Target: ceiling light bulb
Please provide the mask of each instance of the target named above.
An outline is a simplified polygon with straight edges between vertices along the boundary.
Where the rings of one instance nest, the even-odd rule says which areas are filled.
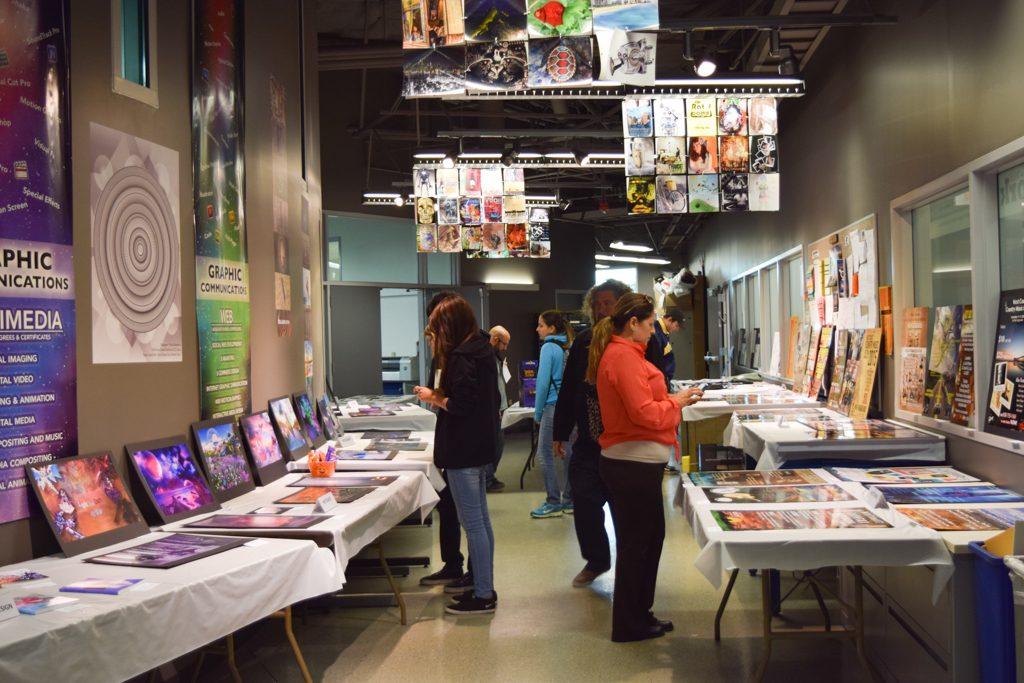
[[[702,78],[706,78],[711,76],[717,71],[717,64],[711,59],[710,55],[703,56],[695,67],[695,71],[698,76]]]
[[[622,242],[621,240],[610,243],[610,247],[617,250],[644,253],[650,252],[654,250],[653,247],[642,244]]]
[[[453,158],[449,155],[445,156],[441,163],[441,166],[446,169],[450,169],[455,167],[455,162]]]
[[[400,196],[394,199],[394,203],[396,207],[400,207],[404,206],[405,202],[405,198],[404,198]]]

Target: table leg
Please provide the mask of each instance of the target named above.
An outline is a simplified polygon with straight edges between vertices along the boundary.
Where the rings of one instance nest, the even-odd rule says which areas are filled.
[[[226,648],[227,664],[235,683],[241,683],[242,679],[236,663],[236,658],[234,634],[228,634],[226,641]]]
[[[863,574],[862,567],[851,567],[855,581],[854,611],[855,615],[855,633],[854,637],[857,654],[862,664],[868,672],[873,681],[880,682],[884,680],[867,657],[864,635]]]
[[[830,633],[831,629],[831,624],[830,615],[825,603],[822,595],[814,577],[812,576],[808,576],[808,582],[817,602],[824,619],[825,631]]]
[[[778,616],[781,612],[781,573],[777,570],[765,570],[768,574],[770,582],[770,593],[772,616]]]
[[[292,648],[294,656],[299,667],[305,683],[312,683],[312,678],[306,664],[293,629],[292,607],[288,606],[283,610],[272,615],[284,619],[284,628],[286,636]]]
[[[520,487],[522,491],[525,487],[524,483],[526,473],[531,470],[532,470],[536,455],[538,444],[538,432],[535,423],[531,428],[531,447],[520,477]]]
[[[763,681],[771,657],[772,639],[772,619],[773,615],[771,578],[769,570],[762,570],[762,609],[763,631],[763,651],[761,661],[753,680]]]
[[[379,558],[382,569],[393,593],[400,610],[400,619],[402,626],[407,625],[407,614],[406,605],[401,590],[395,582],[389,566],[383,551],[383,543],[378,540],[377,547],[378,545]]]
[[[197,683],[200,671],[205,659],[206,655],[205,650],[201,650],[198,655],[195,665],[193,669],[192,683]],[[155,681],[155,676],[151,679]]]
[[[714,638],[716,642],[720,642],[720,628],[721,620],[730,597],[736,580],[738,575],[739,569],[732,569],[726,588],[717,610],[714,623]]]

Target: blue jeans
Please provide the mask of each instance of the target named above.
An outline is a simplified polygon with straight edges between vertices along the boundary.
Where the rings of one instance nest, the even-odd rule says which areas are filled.
[[[487,506],[485,466],[463,468],[450,468],[446,470],[449,485],[458,515],[459,521],[466,533],[474,583],[474,595],[479,598],[489,599],[493,593],[494,536]]]
[[[553,426],[555,409],[555,405],[547,405],[543,411],[539,429],[537,452],[537,458],[543,473],[547,497],[546,502],[552,505],[572,505],[572,499],[571,488],[567,476],[569,464],[571,457],[571,447],[567,442],[565,457],[557,462],[554,456],[553,441]]]

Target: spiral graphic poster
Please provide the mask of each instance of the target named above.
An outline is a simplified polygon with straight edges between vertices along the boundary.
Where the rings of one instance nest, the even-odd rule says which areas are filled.
[[[194,183],[196,258],[197,318],[200,377],[200,406],[202,419],[249,413],[251,403],[250,380],[251,329],[244,193],[243,95],[242,88],[243,35],[242,8],[238,0],[194,0],[194,45],[192,89]]]
[[[91,273],[92,309],[92,355],[94,363],[179,362],[182,358],[180,235],[179,155],[176,151],[92,122],[90,128],[91,171],[90,188],[92,263]]]
[[[75,294],[72,254],[72,213],[70,205],[70,122],[67,105],[66,5],[58,0],[37,0],[33,2],[0,2],[0,233],[0,524],[30,516],[25,466],[77,454]]]

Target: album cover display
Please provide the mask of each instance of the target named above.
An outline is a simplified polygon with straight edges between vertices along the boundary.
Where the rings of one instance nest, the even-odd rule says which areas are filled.
[[[661,175],[656,177],[656,213],[687,213],[687,175]]]
[[[616,31],[614,30],[627,31],[646,29],[655,29],[659,27],[659,11],[658,0],[592,0],[593,16],[593,24],[595,31],[605,30]]]
[[[196,450],[215,498],[222,503],[255,489],[255,480],[246,457],[239,432],[234,417],[225,417],[191,424],[191,428]]]
[[[943,467],[919,466],[921,467],[875,468],[828,468],[829,472],[840,479],[865,484],[948,484],[974,482],[979,482],[976,478],[949,467]]]
[[[1024,503],[1024,496],[1013,491],[988,484],[972,486],[877,486],[873,487],[881,493],[887,503],[897,505],[922,504],[998,503]]]
[[[220,506],[201,471],[184,436],[175,436],[162,439],[125,445],[125,449],[130,465],[151,504],[152,511],[161,524],[167,524],[184,518],[219,509]]]
[[[628,214],[638,215],[655,213],[655,176],[632,176],[626,178],[627,183],[626,198]]]
[[[1019,440],[1024,439],[1024,364],[1024,289],[1005,291],[1001,293],[997,314],[997,323],[993,356],[993,368],[989,386],[988,404],[985,408],[985,431]]]
[[[729,487],[710,488],[705,492],[709,502],[716,504],[770,504],[835,502],[856,500],[853,496],[840,487],[833,485],[804,485],[790,486],[777,486]]]
[[[689,474],[691,482],[698,487],[707,488],[729,486],[740,487],[788,485],[793,486],[813,484],[820,485],[827,483],[810,469],[786,470],[762,471],[751,470],[694,472]]]
[[[749,149],[750,169],[751,173],[777,173],[779,169],[779,160],[777,152],[777,137],[772,135],[766,136],[751,136]]]
[[[113,463],[110,453],[99,453],[56,460],[45,464],[26,466],[26,475],[47,521],[63,552],[68,557],[140,536],[150,531]]]
[[[716,510],[710,512],[719,526],[723,531],[734,531],[755,530],[759,531],[809,529],[819,530],[832,529],[879,529],[892,528],[889,524],[872,512],[865,508],[839,508],[833,509],[766,510],[762,511]]]
[[[627,138],[625,151],[626,171],[627,176],[640,175],[654,175],[656,167],[655,144],[654,138]]]
[[[265,514],[216,514],[183,525],[189,528],[224,529],[303,529],[311,527],[329,518],[325,515],[287,515]]]
[[[242,416],[239,421],[243,443],[249,456],[250,462],[259,484],[264,486],[283,476],[286,471],[285,461],[268,411],[261,411]]]
[[[644,98],[626,98],[623,103],[623,122],[625,138],[650,137],[654,136],[654,113],[652,100]]]
[[[683,137],[687,136],[686,124],[687,112],[686,99],[681,97],[662,97],[654,100],[654,120],[655,126],[654,133],[655,137]]]
[[[296,415],[291,397],[287,396],[270,399],[268,405],[282,450],[287,455],[293,460],[299,459],[310,451],[310,445]]]
[[[655,144],[655,172],[660,175],[685,174],[687,170],[687,142],[685,137],[657,137]]]
[[[1024,507],[1014,508],[989,508],[985,509],[900,507],[898,511],[920,525],[939,531],[978,531],[1001,530],[1014,526],[1016,522],[1024,520]]]
[[[689,196],[689,209],[690,213],[713,212],[718,212],[720,207],[719,198],[719,180],[716,174],[689,176],[688,180]]]
[[[466,51],[465,81],[467,88],[478,90],[499,90],[506,91],[521,90],[527,87],[528,67],[526,41],[502,41],[491,43],[481,43],[467,46]]]
[[[593,79],[593,50],[590,36],[582,37],[543,38],[529,40],[527,47],[528,62],[527,73],[527,83],[529,88],[537,88],[579,85],[589,85]],[[559,0],[550,0],[550,4],[559,4]]]
[[[718,131],[720,135],[734,135],[747,136],[747,117],[748,99],[737,97],[722,97],[717,99],[718,109]]]
[[[325,436],[317,418],[315,410],[308,394],[304,393],[299,393],[293,394],[293,399],[300,427],[309,443],[312,448],[318,448],[326,442]]]
[[[464,68],[464,55],[462,49],[433,49],[405,54],[403,69],[403,84],[402,95],[407,98],[439,97],[465,93]]]
[[[724,173],[720,175],[721,193],[720,211],[726,212],[749,211],[749,188],[748,173]]]
[[[363,476],[348,474],[337,474],[327,477],[318,477],[306,476],[288,484],[289,487],[308,487],[313,486],[337,488],[359,488],[364,487],[375,488],[387,486],[398,480],[398,476]]]
[[[481,198],[477,197],[466,197],[461,199],[459,217],[463,225],[480,225],[483,221]],[[496,198],[488,197],[487,199],[492,201]],[[447,220],[443,223],[450,224]]]
[[[330,494],[337,503],[350,503],[361,498],[366,495],[373,492],[374,487],[332,487],[310,486],[294,492],[274,502],[281,505],[291,505],[314,504],[324,495]]]
[[[749,134],[753,136],[762,135],[776,135],[778,131],[778,124],[776,98],[769,96],[755,96],[750,99],[748,106]]]
[[[207,536],[177,533],[138,545],[86,559],[86,562],[98,564],[163,569],[167,569],[224,552],[242,545],[251,539],[226,536]]]
[[[436,223],[437,219],[437,209],[434,198],[430,197],[416,197],[416,217],[417,223],[427,225]]]
[[[526,13],[527,9],[525,0],[463,0],[465,36],[468,43],[491,43],[495,41],[524,41],[528,38]]]
[[[460,194],[460,180],[459,169],[455,168],[440,168],[436,170],[437,188],[438,197],[458,198]]]

